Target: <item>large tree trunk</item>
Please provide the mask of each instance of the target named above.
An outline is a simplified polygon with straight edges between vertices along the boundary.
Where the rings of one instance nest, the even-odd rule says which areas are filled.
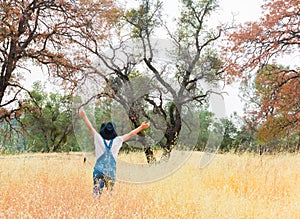
[[[180,134],[182,124],[181,117],[181,106],[176,106],[173,102],[169,110],[170,121],[167,127],[167,129],[165,133],[166,143],[163,147],[163,149],[162,160],[166,161],[169,160],[171,151],[177,143],[179,134]]]
[[[4,96],[6,90],[8,86],[10,78],[11,78],[13,70],[15,69],[17,60],[16,55],[17,41],[12,39],[9,52],[8,57],[4,62],[1,67],[0,84],[0,106],[1,106]]]

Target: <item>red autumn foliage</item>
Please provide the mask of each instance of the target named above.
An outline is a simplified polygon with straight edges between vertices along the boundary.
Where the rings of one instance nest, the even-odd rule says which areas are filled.
[[[256,115],[256,122],[262,124],[259,128],[258,133],[259,140],[267,141],[278,137],[289,136],[289,135],[300,131],[299,127],[300,117],[300,86],[299,73],[274,65],[268,65],[261,70],[257,76],[255,84],[256,84],[256,92],[255,99],[259,100],[260,105],[258,113]]]
[[[226,69],[228,74],[229,82],[231,82],[237,78],[248,79],[256,73],[255,83],[256,89],[254,99],[259,102],[256,113],[252,112],[256,124],[263,124],[259,130],[260,134],[264,133],[262,139],[276,137],[276,133],[281,133],[300,132],[300,69],[298,64],[291,63],[289,67],[276,66],[271,64],[276,64],[276,60],[277,56],[294,55],[299,52],[300,44],[300,0],[267,0],[262,7],[263,13],[259,21],[253,22],[248,22],[240,26],[233,32],[227,32],[228,43],[223,49],[224,58],[227,64]]]

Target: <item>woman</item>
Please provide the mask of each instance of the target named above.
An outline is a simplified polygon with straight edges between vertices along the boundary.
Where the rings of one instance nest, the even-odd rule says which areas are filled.
[[[116,162],[117,156],[119,151],[122,146],[122,143],[128,140],[132,137],[136,135],[141,131],[148,128],[151,124],[143,122],[139,127],[124,135],[118,137],[115,126],[112,122],[106,122],[102,123],[99,134],[92,125],[87,116],[84,110],[80,110],[79,114],[83,119],[91,134],[94,139],[95,151],[97,161],[94,167],[93,176],[94,187],[93,191],[94,195],[101,195],[104,186],[108,188],[112,189],[114,185],[116,177]]]

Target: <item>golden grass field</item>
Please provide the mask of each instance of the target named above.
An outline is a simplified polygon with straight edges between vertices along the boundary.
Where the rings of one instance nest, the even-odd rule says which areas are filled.
[[[48,155],[40,154],[30,154],[15,156],[0,156],[0,163],[1,167],[0,174],[0,218],[289,218],[300,218],[300,155],[283,154],[274,156],[261,156],[248,154],[238,155],[229,154],[219,155],[204,169],[199,169],[199,160],[202,154],[196,151],[185,165],[172,175],[162,180],[153,183],[143,184],[133,184],[117,182],[112,195],[104,192],[100,200],[94,200],[91,195],[92,187],[92,166],[87,163],[83,163],[83,156],[79,154],[52,154]],[[135,154],[121,156],[132,160]]]

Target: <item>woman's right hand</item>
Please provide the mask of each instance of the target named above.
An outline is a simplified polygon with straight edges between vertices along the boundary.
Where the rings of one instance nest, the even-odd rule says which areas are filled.
[[[149,128],[150,124],[151,123],[142,122],[141,127],[142,129],[146,129]]]

